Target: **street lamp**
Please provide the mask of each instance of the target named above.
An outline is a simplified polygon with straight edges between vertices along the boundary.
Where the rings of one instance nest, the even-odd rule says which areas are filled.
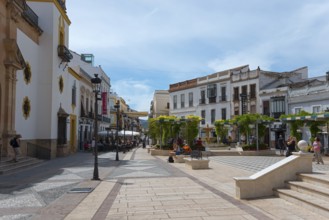
[[[124,144],[124,149],[126,146],[126,138],[125,134],[126,128],[126,114],[123,114],[123,128],[124,132],[123,136]]]
[[[116,105],[114,105],[114,109],[115,108],[118,110],[116,111],[117,115],[116,130],[116,141],[117,139],[116,148],[116,161],[119,161],[118,148],[118,138],[119,122],[119,118],[120,104],[118,99],[116,102]]]
[[[94,126],[95,124],[94,133],[95,142],[94,151],[94,166],[93,179],[91,180],[101,180],[99,179],[98,166],[98,151],[97,147],[98,139],[98,106],[97,101],[101,99],[98,98],[98,94],[100,93],[101,89],[101,84],[102,80],[98,77],[98,74],[94,74],[95,78],[92,78],[91,80],[93,91],[95,94],[95,112],[94,119],[95,121]]]

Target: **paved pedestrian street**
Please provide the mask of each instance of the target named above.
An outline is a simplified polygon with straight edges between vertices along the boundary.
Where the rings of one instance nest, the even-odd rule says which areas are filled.
[[[2,186],[0,192],[0,206],[1,220],[14,219],[65,219],[69,220],[80,219],[91,219],[98,220],[109,219],[113,220],[166,219],[188,220],[254,219],[327,219],[319,215],[299,207],[282,199],[273,197],[251,200],[236,200],[235,195],[235,185],[233,177],[248,176],[284,158],[280,157],[222,156],[210,157],[210,169],[204,170],[192,170],[183,163],[167,163],[168,157],[153,157],[144,148],[138,148],[120,156],[120,161],[115,161],[115,153],[111,152],[99,155],[99,170],[101,181],[90,181],[93,173],[93,156],[81,153],[69,157],[47,161],[40,166],[12,175],[0,176]],[[314,170],[325,169],[329,172],[328,164],[314,166]],[[73,192],[72,189],[91,189],[91,192]],[[45,171],[41,171],[42,166]]]
[[[260,156],[216,156],[214,157],[210,157],[210,160],[219,163],[227,165],[252,172],[255,173],[285,158],[286,157],[282,157]],[[329,171],[329,163],[323,164],[325,165],[313,163],[313,170],[314,172],[321,171]]]

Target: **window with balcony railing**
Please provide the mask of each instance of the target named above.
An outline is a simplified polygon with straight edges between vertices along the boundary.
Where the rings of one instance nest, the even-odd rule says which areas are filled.
[[[277,119],[283,114],[285,114],[285,98],[284,96],[281,96],[277,97],[272,97],[271,100],[271,115],[276,119]]]
[[[250,87],[250,97],[251,99],[255,99],[256,97],[256,84],[251,84]]]
[[[239,101],[239,87],[235,87],[234,89],[233,98],[234,101]]]
[[[206,114],[205,110],[202,110],[201,112],[201,116],[202,120],[201,118],[201,124],[204,125],[205,123]]]
[[[189,107],[193,107],[193,94],[191,91],[189,94]]]
[[[181,108],[184,108],[185,106],[185,94],[181,94]]]
[[[70,61],[73,57],[73,56],[67,47],[63,45],[59,45],[58,48],[58,55],[62,60],[64,62],[70,62]]]
[[[220,102],[227,101],[227,96],[219,96],[219,100]]]
[[[177,109],[177,95],[174,95],[173,98],[173,109]]]
[[[216,97],[210,97],[208,98],[209,102],[210,103],[216,103]]]

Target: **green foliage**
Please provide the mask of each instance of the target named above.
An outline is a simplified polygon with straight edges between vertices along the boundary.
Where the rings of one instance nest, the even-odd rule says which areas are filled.
[[[220,137],[221,142],[223,142],[223,141],[227,135],[229,130],[227,126],[228,126],[229,122],[228,120],[216,120],[214,124],[215,125],[215,129],[216,135]]]
[[[198,133],[198,126],[201,119],[200,117],[192,115],[188,115],[185,120],[181,120],[182,126],[181,132],[183,137],[183,139],[185,139],[189,145],[190,146],[192,146],[195,138],[197,137]]]
[[[274,118],[265,115],[257,114],[243,114],[245,115],[240,115],[236,116],[233,120],[233,122],[239,126],[240,132],[241,133],[248,137],[251,132],[252,127],[251,129],[250,125],[256,125],[257,121],[258,123],[258,139],[262,139],[264,137],[266,129],[266,123],[268,123],[274,121]]]
[[[311,134],[312,137],[315,137],[316,135],[320,130],[319,126],[321,126],[325,124],[327,122],[323,121],[319,121],[309,120],[310,121],[304,120],[295,120],[291,121],[287,121],[286,124],[287,122],[290,126],[290,133],[291,135],[296,137],[298,141],[302,139],[302,134],[298,132],[298,129],[302,128],[305,125],[309,127]],[[311,116],[312,114],[308,112],[304,111],[301,111],[299,114],[295,114],[281,115],[280,119],[292,117],[307,116]]]
[[[178,119],[174,116],[160,116],[153,119],[149,119],[149,134],[151,138],[157,140],[161,141],[162,147],[166,147],[167,143],[168,143],[169,139],[178,137],[180,131],[184,140],[185,138],[190,145],[190,147],[193,143],[193,141],[196,137],[198,133],[198,125],[201,119],[200,117],[191,115],[184,119]],[[171,146],[167,146],[170,148]]]
[[[156,141],[157,140],[160,138],[160,129],[158,125],[157,127],[157,120],[153,118],[152,118],[148,119],[149,132],[148,130],[149,137],[151,138],[151,139]]]

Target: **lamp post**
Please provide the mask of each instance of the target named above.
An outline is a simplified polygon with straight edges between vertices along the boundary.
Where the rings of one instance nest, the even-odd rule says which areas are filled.
[[[95,125],[94,132],[95,143],[94,150],[94,166],[93,179],[91,180],[101,180],[99,179],[98,166],[98,151],[97,147],[98,139],[98,106],[97,101],[101,99],[98,98],[98,94],[100,93],[101,89],[101,84],[102,80],[98,77],[98,74],[94,74],[95,78],[92,78],[91,81],[93,89],[93,91],[95,94],[95,110],[94,121],[95,119],[94,127]]]
[[[123,126],[124,134],[123,133],[124,137],[123,135],[124,141],[124,147],[126,147],[126,138],[125,134],[126,128],[126,114],[123,114],[123,118],[124,118],[123,122]]]
[[[117,112],[116,110],[117,115],[116,128],[116,141],[117,139],[116,144],[116,161],[119,161],[118,148],[118,143],[119,145],[118,140],[119,142],[118,138],[119,122],[119,118],[120,104],[118,99],[115,106],[114,104],[114,108],[116,108]]]

